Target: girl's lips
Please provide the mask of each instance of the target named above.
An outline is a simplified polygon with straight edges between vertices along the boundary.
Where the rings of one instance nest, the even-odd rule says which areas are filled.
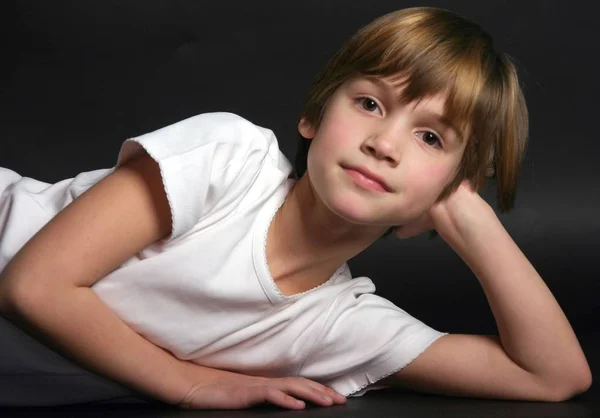
[[[358,171],[350,168],[344,168],[344,170],[354,181],[356,183],[360,186],[366,189],[374,191],[386,193],[387,191],[382,184],[365,176]]]

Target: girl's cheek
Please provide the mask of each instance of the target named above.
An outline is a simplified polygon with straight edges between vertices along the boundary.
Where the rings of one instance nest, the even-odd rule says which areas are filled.
[[[420,169],[411,171],[409,183],[413,201],[418,202],[418,206],[423,210],[431,206],[435,201],[445,186],[448,175],[447,171],[444,167],[440,167],[435,165],[428,165]]]
[[[319,145],[319,154],[326,159],[332,158],[337,159],[342,155],[348,155],[349,142],[351,131],[345,127],[335,127],[330,125],[327,130],[320,132]]]
[[[347,125],[347,123],[343,123],[333,120],[332,123],[328,124],[328,131],[326,132],[328,139],[327,143],[331,146],[341,146],[350,140],[350,136],[354,130],[352,127]]]

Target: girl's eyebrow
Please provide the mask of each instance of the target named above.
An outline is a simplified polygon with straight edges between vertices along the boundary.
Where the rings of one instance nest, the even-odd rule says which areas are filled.
[[[435,123],[439,127],[446,131],[452,131],[453,135],[449,136],[456,140],[460,145],[463,141],[463,139],[455,125],[445,115],[434,112],[423,110],[422,112],[426,114],[431,123]],[[392,93],[392,89],[390,85],[379,78],[375,77],[367,77],[363,79],[379,88],[384,94],[389,97],[393,96],[397,103],[400,103],[401,94],[397,92]]]

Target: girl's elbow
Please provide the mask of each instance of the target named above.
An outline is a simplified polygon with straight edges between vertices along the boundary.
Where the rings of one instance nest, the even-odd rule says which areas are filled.
[[[12,305],[11,301],[12,297],[12,290],[5,276],[0,272],[0,314],[9,312]]]
[[[592,375],[591,370],[588,366],[581,374],[580,378],[580,382],[575,391],[571,397],[581,394],[589,390],[592,384],[593,379]]]
[[[574,396],[588,391],[592,384],[593,378],[591,370],[587,361],[584,356],[583,362],[584,366],[582,368],[581,372],[579,373],[577,381],[578,383],[576,386]]]
[[[16,313],[29,306],[35,306],[39,304],[35,301],[41,298],[47,298],[47,289],[42,289],[32,283],[23,284],[23,280],[16,280],[15,275],[6,275],[0,273],[0,313],[7,318]],[[3,273],[7,271],[5,269]]]
[[[585,393],[592,386],[592,377],[591,370],[588,368],[580,373],[577,377],[573,379],[567,384],[563,378],[562,385],[557,385],[555,390],[552,391],[549,401],[554,402],[560,402],[569,400],[578,395]]]

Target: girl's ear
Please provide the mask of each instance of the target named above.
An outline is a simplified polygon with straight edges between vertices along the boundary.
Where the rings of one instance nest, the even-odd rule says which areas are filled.
[[[312,139],[315,135],[314,129],[312,128],[311,124],[307,121],[305,116],[303,116],[300,121],[298,125],[298,130],[301,135],[305,138],[308,139]]]

